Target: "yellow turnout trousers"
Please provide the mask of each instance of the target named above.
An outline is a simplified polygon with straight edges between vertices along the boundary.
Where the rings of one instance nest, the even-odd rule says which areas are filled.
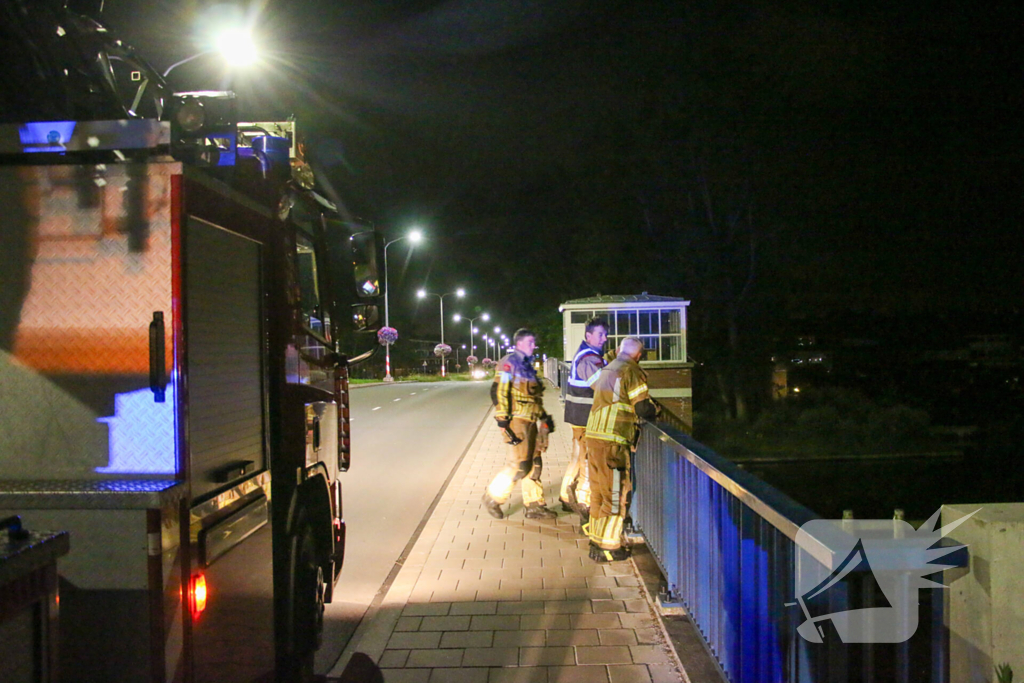
[[[521,484],[524,506],[544,503],[543,488],[540,483],[542,468],[542,453],[536,449],[537,443],[538,429],[535,421],[514,417],[509,424],[512,430],[521,441],[517,446],[509,446],[507,464],[494,478],[488,488],[488,496],[499,504],[504,504],[509,500],[514,485],[518,480]]]
[[[586,531],[592,543],[605,550],[615,550],[621,547],[624,519],[627,511],[631,486],[629,470],[630,446],[600,439],[586,438],[590,480],[590,520]]]
[[[569,489],[576,481],[575,496],[576,502],[581,506],[589,508],[590,498],[589,474],[585,436],[586,430],[585,426],[572,425],[573,440],[571,456],[561,483],[559,499],[565,502],[570,502]]]

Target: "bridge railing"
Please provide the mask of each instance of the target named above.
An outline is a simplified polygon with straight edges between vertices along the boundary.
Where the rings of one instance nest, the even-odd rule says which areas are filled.
[[[947,680],[947,636],[942,627],[942,591],[921,591],[923,620],[911,642],[892,645],[850,644],[841,642],[835,630],[826,633],[822,643],[807,642],[796,630],[805,621],[804,601],[798,601],[797,586],[817,586],[839,571],[850,550],[828,531],[815,537],[804,531],[796,543],[802,525],[818,518],[816,514],[670,425],[646,423],[634,459],[634,487],[637,492],[631,509],[634,527],[642,533],[665,578],[668,587],[664,599],[683,605],[727,679],[733,683],[866,681],[875,680],[940,682]],[[884,607],[885,597],[868,588],[869,571],[839,578],[817,603],[818,617],[866,607]],[[820,624],[829,629],[827,616]]]

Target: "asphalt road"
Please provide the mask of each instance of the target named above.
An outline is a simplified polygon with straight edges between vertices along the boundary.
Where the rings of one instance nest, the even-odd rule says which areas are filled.
[[[352,391],[353,458],[350,470],[342,475],[344,516],[347,526],[346,554],[334,601],[326,609],[324,641],[315,661],[318,674],[331,670],[368,607],[381,589],[440,490],[471,441],[490,409],[489,382],[470,382],[404,383],[358,387]]]

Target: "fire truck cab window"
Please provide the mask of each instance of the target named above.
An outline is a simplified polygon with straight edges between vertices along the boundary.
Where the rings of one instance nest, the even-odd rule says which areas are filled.
[[[317,268],[317,256],[312,241],[299,233],[296,244],[296,256],[298,280],[304,324],[310,330],[321,335],[325,333],[324,322],[321,310]]]

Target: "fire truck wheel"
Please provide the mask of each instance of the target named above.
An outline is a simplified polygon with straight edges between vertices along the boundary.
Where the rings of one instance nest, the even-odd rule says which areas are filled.
[[[293,618],[294,648],[300,652],[310,652],[319,648],[322,641],[324,609],[325,581],[322,568],[318,563],[312,530],[306,525],[299,536],[293,538],[292,553],[293,570],[292,599],[294,607]]]

